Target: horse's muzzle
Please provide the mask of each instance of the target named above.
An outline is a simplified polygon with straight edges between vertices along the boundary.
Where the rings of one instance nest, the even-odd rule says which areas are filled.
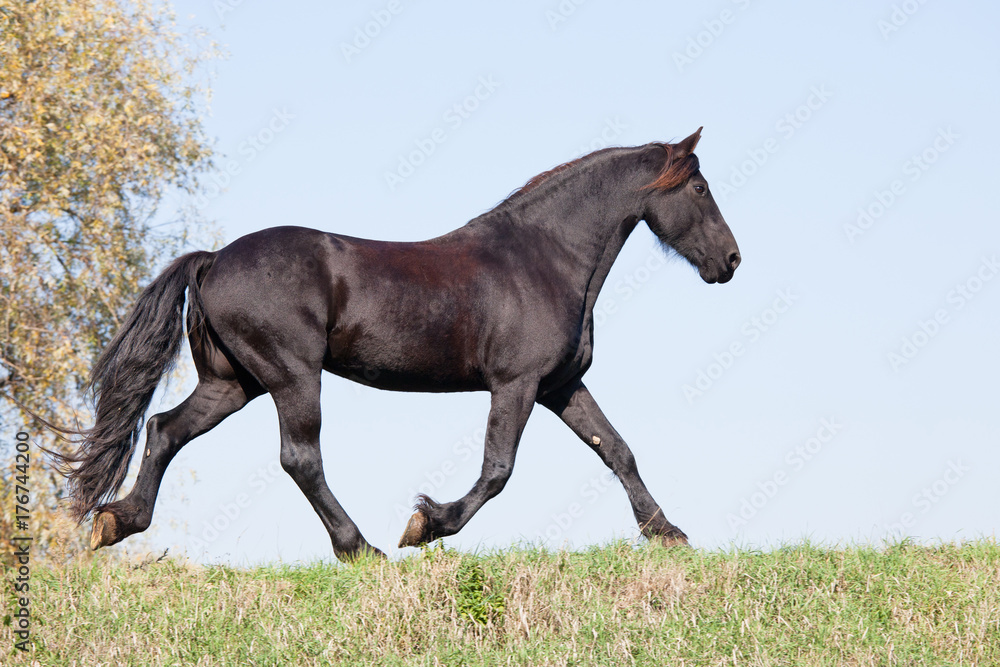
[[[717,262],[714,258],[708,258],[705,264],[699,268],[699,273],[703,280],[709,284],[716,283],[725,283],[731,280],[737,267],[738,267],[741,261],[741,257],[737,249],[728,253],[724,262],[722,261]]]

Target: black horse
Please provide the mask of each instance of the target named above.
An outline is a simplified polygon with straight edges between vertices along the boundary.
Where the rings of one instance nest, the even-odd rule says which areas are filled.
[[[486,390],[492,394],[481,477],[462,499],[442,504],[422,495],[398,545],[413,546],[457,533],[504,486],[511,474],[521,432],[536,402],[553,411],[595,452],[623,483],[642,533],[668,544],[687,543],[685,534],[667,520],[641,480],[631,451],[603,414],[581,379],[592,363],[594,302],[620,250],[641,219],[663,243],[691,262],[707,283],[728,282],[740,262],[738,247],[711,194],[693,153],[702,129],[678,143],[603,149],[539,175],[490,211],[440,238],[410,243],[372,241],[297,227],[277,227],[244,236],[217,252],[195,252],[179,257],[143,291],[127,321],[95,364],[90,381],[97,398],[95,427],[85,432],[77,453],[62,458],[73,496],[72,512],[79,521],[96,512],[90,546],[108,546],[149,527],[163,472],[180,449],[258,396],[270,392],[279,413],[282,465],[309,500],[330,534],[335,554],[343,560],[378,550],[367,542],[331,492],[325,480],[320,449],[320,385],[323,370],[381,389],[438,392]],[[153,416],[146,425],[147,441],[135,486],[127,496],[111,503],[125,477],[153,392],[180,349],[186,291],[188,338],[200,381],[191,395],[175,409]]]

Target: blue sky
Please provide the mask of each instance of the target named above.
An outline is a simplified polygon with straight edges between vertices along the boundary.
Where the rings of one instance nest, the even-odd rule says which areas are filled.
[[[704,125],[698,157],[742,251],[743,263],[730,284],[708,286],[681,260],[664,261],[648,228],[639,226],[618,259],[599,302],[595,360],[586,383],[637,457],[641,474],[667,515],[700,547],[772,546],[805,538],[832,544],[906,536],[925,542],[994,535],[998,524],[995,473],[1000,465],[997,409],[1000,233],[997,229],[998,64],[998,6],[984,2],[846,2],[831,4],[723,0],[711,3],[512,2],[503,4],[388,2],[270,6],[252,2],[189,0],[174,3],[183,30],[204,27],[231,56],[217,63],[209,130],[219,149],[217,187],[197,202],[229,241],[261,228],[289,223],[370,238],[411,241],[440,235],[490,208],[535,174],[598,147],[680,139]],[[478,476],[489,395],[382,393],[326,375],[322,445],[329,485],[370,542],[393,554],[417,490],[447,502],[464,494]],[[240,564],[333,558],[327,534],[301,493],[279,468],[277,422],[271,399],[262,397],[183,450],[166,475],[147,545],[185,550],[195,560]],[[446,544],[468,550],[527,542],[576,547],[639,534],[622,488],[559,420],[539,407],[529,420],[508,487]],[[190,387],[176,383],[154,410],[169,409]]]

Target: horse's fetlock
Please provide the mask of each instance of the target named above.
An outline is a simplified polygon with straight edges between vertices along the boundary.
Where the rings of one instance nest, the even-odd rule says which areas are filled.
[[[149,528],[151,524],[152,514],[151,512],[141,511],[133,518],[132,525],[134,532],[143,532]]]

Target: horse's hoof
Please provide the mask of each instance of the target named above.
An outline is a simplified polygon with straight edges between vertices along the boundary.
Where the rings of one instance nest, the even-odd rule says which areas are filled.
[[[410,518],[398,545],[399,548],[418,546],[428,541],[424,536],[428,521],[427,517],[422,511],[417,511]]]
[[[109,512],[102,512],[97,515],[94,520],[90,542],[91,549],[96,550],[101,547],[110,545],[120,541],[124,537],[123,532],[118,523],[116,516]]]

